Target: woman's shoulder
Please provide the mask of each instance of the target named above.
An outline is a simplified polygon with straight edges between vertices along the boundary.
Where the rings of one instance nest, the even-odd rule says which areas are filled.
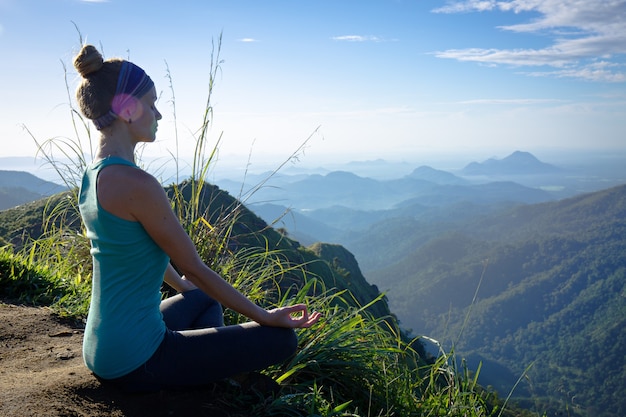
[[[145,210],[156,203],[161,201],[164,197],[164,191],[162,187],[155,177],[143,170],[129,165],[111,165],[102,169],[98,178],[98,196],[100,203],[105,209],[118,216],[130,220],[136,220],[138,212]]]
[[[131,186],[136,185],[139,183],[150,183],[157,182],[155,177],[133,164],[109,164],[102,167],[99,174],[99,183],[111,181],[118,186]]]

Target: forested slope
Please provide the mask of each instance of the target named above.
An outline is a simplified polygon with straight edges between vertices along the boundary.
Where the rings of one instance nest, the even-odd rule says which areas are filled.
[[[391,267],[368,274],[368,279],[388,293],[391,307],[403,324],[417,334],[426,334],[454,347],[474,364],[481,359],[484,364],[481,374],[483,383],[492,384],[504,394],[508,393],[519,377],[525,375],[514,395],[519,397],[534,395],[536,404],[556,412],[568,410],[576,415],[616,417],[626,415],[626,400],[617,394],[626,391],[626,267],[626,185],[557,202],[521,206],[470,220],[427,240]]]

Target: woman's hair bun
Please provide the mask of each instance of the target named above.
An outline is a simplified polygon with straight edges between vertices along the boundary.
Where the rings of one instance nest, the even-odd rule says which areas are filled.
[[[74,59],[73,63],[75,68],[82,77],[86,77],[91,74],[98,71],[103,65],[104,61],[102,56],[98,50],[94,46],[90,45],[85,45]]]

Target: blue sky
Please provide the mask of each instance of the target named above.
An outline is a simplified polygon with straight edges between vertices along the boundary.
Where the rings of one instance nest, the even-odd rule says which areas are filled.
[[[147,157],[176,153],[172,99],[166,68],[173,80],[178,128],[178,154],[184,158],[194,148],[191,133],[199,127],[205,103],[212,46],[222,34],[220,71],[212,100],[214,116],[211,134],[214,141],[221,135],[220,157],[245,162],[251,153],[253,160],[279,164],[312,135],[301,161],[345,161],[381,158],[392,160],[426,160],[429,154],[459,154],[477,158],[507,155],[516,150],[538,152],[565,149],[626,150],[626,0],[451,0],[362,0],[276,1],[242,0],[165,1],[0,0],[0,138],[0,156],[34,156],[35,143],[22,129],[23,124],[41,141],[54,136],[73,136],[63,69],[65,63],[72,97],[78,80],[70,61],[80,47],[79,27],[83,40],[102,49],[105,56],[129,58],[150,73],[161,95],[159,106],[164,117],[159,126],[158,142],[143,149]]]

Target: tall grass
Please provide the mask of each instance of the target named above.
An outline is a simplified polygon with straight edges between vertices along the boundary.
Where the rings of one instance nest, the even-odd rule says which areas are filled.
[[[194,135],[195,145],[191,178],[168,187],[172,207],[207,263],[256,303],[270,308],[302,301],[323,314],[323,319],[310,329],[299,330],[299,347],[295,356],[285,363],[265,371],[283,385],[281,393],[270,401],[243,401],[239,395],[228,399],[251,415],[284,416],[450,416],[481,417],[503,413],[496,398],[477,384],[478,371],[471,373],[464,364],[458,369],[453,353],[442,355],[433,363],[428,363],[411,348],[412,341],[405,340],[390,317],[376,317],[367,311],[370,305],[359,305],[349,292],[326,287],[322,278],[314,274],[308,263],[295,263],[286,249],[277,248],[261,230],[243,230],[256,238],[257,245],[242,245],[239,236],[245,209],[240,199],[225,205],[217,191],[206,182],[207,172],[216,161],[222,134],[210,147],[209,128],[213,115],[211,100],[216,76],[220,69],[221,35],[211,54],[207,99],[200,128]],[[88,241],[79,222],[77,196],[80,177],[87,163],[85,144],[91,145],[91,126],[70,103],[70,114],[76,138],[53,138],[40,143],[39,150],[58,172],[70,191],[60,198],[51,199],[44,213],[44,234],[16,254],[6,249],[0,251],[0,261],[7,265],[3,270],[10,272],[0,277],[1,288],[11,288],[15,294],[29,294],[30,301],[56,305],[67,314],[83,318],[87,312],[91,263]],[[229,310],[226,315],[227,323],[238,323],[246,319]],[[173,80],[167,68],[175,117]],[[60,152],[66,162],[55,159],[55,152]],[[178,165],[178,151],[172,155]],[[379,302],[383,295],[369,304]],[[265,185],[263,181],[253,191]]]
[[[51,259],[45,262],[35,261],[37,253],[40,249],[37,245],[33,245],[28,255],[23,252],[15,253],[8,247],[0,248],[0,297],[31,305],[42,305],[51,306],[59,316],[77,319],[84,317],[88,309],[90,294],[90,275],[84,272],[76,271],[65,273]],[[56,262],[62,264],[62,260]]]

